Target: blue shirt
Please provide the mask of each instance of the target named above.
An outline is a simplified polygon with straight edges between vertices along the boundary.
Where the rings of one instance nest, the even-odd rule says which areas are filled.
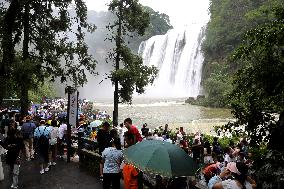
[[[44,135],[48,137],[49,139],[50,137],[50,128],[49,128],[44,125],[40,125],[42,126],[37,127],[34,132],[34,137],[38,138],[42,135]]]

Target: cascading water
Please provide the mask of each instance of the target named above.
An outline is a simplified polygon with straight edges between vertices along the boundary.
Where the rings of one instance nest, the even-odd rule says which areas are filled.
[[[204,38],[204,29],[203,27],[192,24],[192,26],[179,29],[173,29],[167,32],[167,34],[155,36],[141,43],[140,45],[138,54],[142,56],[145,65],[155,65],[159,70],[158,76],[154,82],[153,86],[148,87],[146,91],[146,96],[157,97],[197,97],[200,93],[200,88],[202,69],[204,59],[201,50],[201,44]]]

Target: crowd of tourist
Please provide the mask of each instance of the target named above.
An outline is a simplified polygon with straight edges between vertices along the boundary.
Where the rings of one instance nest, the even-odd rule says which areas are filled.
[[[236,189],[243,189],[241,188],[251,189],[256,188],[256,183],[250,175],[249,168],[253,162],[250,160],[249,145],[245,138],[240,140],[236,145],[232,140],[227,147],[222,148],[218,141],[218,137],[214,137],[212,144],[203,138],[202,134],[198,133],[190,137],[184,132],[182,128],[174,134],[168,128],[167,123],[164,128],[159,128],[152,131],[144,123],[140,132],[132,123],[132,119],[128,118],[117,128],[110,129],[109,123],[104,123],[103,128],[98,133],[97,137],[99,145],[99,150],[102,155],[101,176],[104,182],[104,188],[110,188],[110,183],[112,183],[114,188],[119,188],[118,186],[121,170],[124,180],[124,188],[142,188],[143,184],[150,188],[186,188],[189,184],[187,180],[182,178],[178,178],[167,180],[158,175],[154,175],[154,182],[152,174],[152,180],[147,173],[142,173],[131,165],[122,165],[123,160],[121,148],[126,148],[134,144],[143,140],[160,140],[180,146],[201,168],[197,173],[196,178],[190,184],[192,188],[197,186],[212,189],[225,189],[229,188]],[[120,131],[126,131],[121,139]]]
[[[7,114],[2,120],[0,130],[0,153],[2,156],[5,152],[6,156],[5,158],[7,164],[10,168],[10,175],[12,175],[12,184],[11,188],[18,188],[18,177],[20,169],[20,163],[23,161],[30,161],[36,159],[39,163],[39,173],[42,174],[49,171],[50,167],[56,165],[57,154],[61,158],[62,158],[64,151],[67,130],[67,126],[64,120],[58,122],[55,117],[51,117],[50,120],[42,120],[38,122],[34,120],[31,116],[27,116],[22,120],[20,125],[16,122],[15,117],[11,118]],[[4,178],[2,164],[0,170],[0,180]]]
[[[249,172],[249,168],[252,164],[249,148],[249,142],[244,138],[237,143],[231,141],[229,145],[224,148],[220,145],[218,137],[215,137],[212,143],[204,138],[202,133],[188,134],[181,128],[174,131],[170,130],[168,125],[151,130],[145,122],[140,130],[134,126],[130,118],[126,118],[123,123],[116,127],[110,126],[109,117],[105,112],[97,114],[91,113],[81,114],[79,117],[79,126],[77,129],[82,132],[88,137],[98,143],[98,152],[102,157],[100,165],[100,174],[104,189],[113,188],[120,189],[120,179],[123,178],[125,189],[130,189],[143,188],[143,184],[149,188],[156,188],[175,189],[184,188],[189,185],[193,188],[197,186],[212,189],[228,189],[226,188],[241,189],[243,188],[250,189],[256,188],[256,184]],[[31,115],[22,118],[14,114],[7,114],[3,113],[0,130],[0,155],[6,153],[6,162],[9,166],[12,177],[12,183],[11,188],[18,188],[18,176],[20,171],[21,157],[25,157],[25,161],[31,161],[35,159],[39,162],[38,170],[40,175],[51,170],[52,166],[56,166],[56,160],[63,157],[66,144],[67,125],[66,122],[66,114],[62,113],[66,111],[66,103],[63,99],[49,104],[43,104],[38,106],[34,106]],[[159,175],[152,175],[147,173],[143,173],[131,165],[123,161],[123,156],[122,149],[133,145],[144,140],[159,140],[177,145],[185,151],[201,168],[195,176],[197,178],[189,180],[182,178],[164,178]],[[101,126],[92,128],[90,122],[101,117]],[[0,180],[4,179],[2,163],[0,159]],[[82,101],[81,107],[89,104]]]

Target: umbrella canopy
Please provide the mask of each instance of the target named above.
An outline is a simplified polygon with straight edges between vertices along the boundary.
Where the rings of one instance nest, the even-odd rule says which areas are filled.
[[[170,143],[157,140],[147,140],[136,144],[128,148],[123,151],[125,160],[128,163],[133,165],[139,169],[144,172],[148,172],[157,174],[163,176],[170,177],[189,176],[193,176],[197,170],[198,166],[189,155],[188,155],[179,147],[175,145]]]
[[[102,123],[102,121],[98,120],[96,120],[90,123],[90,127],[97,127],[101,125]]]

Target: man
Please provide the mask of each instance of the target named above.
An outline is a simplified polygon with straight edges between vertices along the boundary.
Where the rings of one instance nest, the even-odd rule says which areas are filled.
[[[143,136],[146,137],[149,131],[149,128],[147,128],[147,123],[144,123],[141,130]]]
[[[104,151],[106,147],[107,148],[111,146],[111,138],[109,130],[110,130],[110,124],[108,122],[104,122],[102,125],[102,129],[99,129],[97,135],[97,139],[99,150],[99,154],[101,155],[103,151]],[[103,166],[102,162],[101,164],[100,162],[100,170],[102,170]],[[101,178],[102,180],[102,177]]]
[[[168,134],[169,134],[168,128],[168,124],[165,124],[164,130],[162,135],[165,136]]]
[[[39,127],[35,129],[34,136],[37,140],[37,149],[40,160],[40,165],[41,169],[40,174],[44,174],[44,173],[49,171],[48,162],[49,164],[49,145],[50,133],[50,129],[46,126],[45,125],[45,121],[43,120],[40,121],[40,125]]]
[[[111,139],[110,132],[109,133],[110,128],[110,124],[108,122],[104,122],[102,126],[102,129],[99,129],[97,135],[97,140],[99,148],[99,153],[101,154],[104,150],[106,148],[111,146],[111,142],[110,144]]]
[[[128,131],[128,132],[134,136],[134,144],[138,143],[136,142],[141,142],[143,139],[140,134],[136,126],[132,125],[132,120],[130,118],[126,118],[124,121],[124,124]]]
[[[34,158],[34,149],[33,145],[34,131],[36,127],[35,123],[32,122],[31,117],[32,116],[26,116],[26,122],[22,124],[21,131],[24,141],[25,149],[27,161],[29,161]]]

